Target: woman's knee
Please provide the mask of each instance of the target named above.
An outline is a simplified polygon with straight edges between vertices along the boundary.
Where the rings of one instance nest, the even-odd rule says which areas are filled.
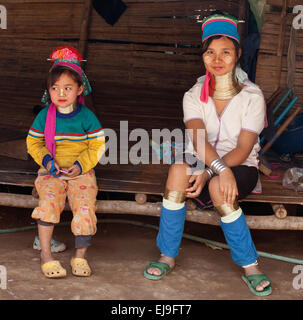
[[[218,175],[217,177],[213,177],[209,182],[208,186],[211,199],[215,207],[216,206],[221,205],[223,200],[223,195],[220,189],[219,179]]]
[[[168,174],[167,182],[166,185],[169,189],[174,190],[183,189],[187,188],[189,179],[190,177],[190,169],[188,165],[184,163],[182,164],[176,163],[171,165]]]

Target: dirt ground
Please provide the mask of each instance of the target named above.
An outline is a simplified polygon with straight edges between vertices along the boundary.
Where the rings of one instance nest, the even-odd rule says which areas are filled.
[[[66,242],[67,251],[54,255],[68,271],[67,278],[54,280],[45,278],[40,271],[39,251],[33,250],[32,245],[36,230],[0,234],[0,265],[5,266],[7,273],[7,288],[0,290],[0,300],[301,300],[303,296],[303,270],[301,280],[301,289],[295,289],[293,285],[294,278],[299,275],[292,272],[295,264],[262,257],[258,259],[262,270],[271,278],[273,293],[267,297],[257,297],[251,293],[241,278],[242,270],[233,263],[229,250],[214,249],[195,241],[183,239],[175,270],[160,281],[147,280],[143,276],[143,270],[150,261],[157,258],[159,253],[155,241],[157,231],[149,228],[123,223],[108,223],[108,219],[124,219],[143,222],[158,226],[158,219],[154,217],[115,215],[99,215],[97,216],[105,222],[98,224],[98,231],[88,252],[88,257],[93,273],[90,278],[75,277],[71,273],[69,261],[73,254],[74,240],[69,226],[59,226],[55,228],[54,239]],[[293,231],[251,230],[257,250],[293,258],[302,259],[303,231]],[[1,229],[29,226],[34,226],[30,209],[23,209],[0,207],[0,223]],[[185,233],[225,243],[222,231],[219,227],[186,222]],[[62,221],[71,221],[71,212],[63,212]]]

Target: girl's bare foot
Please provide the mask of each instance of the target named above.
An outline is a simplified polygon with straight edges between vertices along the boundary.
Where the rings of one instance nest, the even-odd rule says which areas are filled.
[[[51,252],[47,252],[41,251],[40,256],[41,260],[41,264],[43,264],[47,262],[53,261],[54,260],[52,256]]]

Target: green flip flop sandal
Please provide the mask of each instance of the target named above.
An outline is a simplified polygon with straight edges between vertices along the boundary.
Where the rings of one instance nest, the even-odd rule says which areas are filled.
[[[248,276],[242,275],[242,278],[248,286],[249,288],[255,295],[260,296],[266,296],[272,293],[271,284],[271,282],[268,277],[264,274],[256,274],[254,275],[250,275]],[[269,283],[269,285],[262,290],[264,291],[257,291],[256,288],[262,281],[268,281]]]
[[[172,269],[167,263],[156,261],[152,261],[146,268],[144,271],[144,277],[146,277],[148,279],[155,280],[159,280],[169,273]],[[161,272],[161,274],[159,276],[148,273],[147,270],[151,268],[156,268],[160,270]]]

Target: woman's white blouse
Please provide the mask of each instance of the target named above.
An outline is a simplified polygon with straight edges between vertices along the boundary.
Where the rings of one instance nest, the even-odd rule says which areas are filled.
[[[231,151],[236,148],[239,135],[242,130],[247,130],[255,133],[259,136],[264,127],[265,121],[265,101],[261,90],[254,84],[253,86],[245,85],[239,94],[232,98],[225,107],[220,116],[217,113],[215,104],[210,96],[207,103],[203,103],[200,99],[201,90],[203,83],[197,82],[191,89],[184,94],[183,103],[184,123],[193,119],[201,119],[205,125],[209,142],[215,149],[220,157],[222,157]],[[260,149],[259,138],[258,136],[250,154],[243,164],[258,167],[258,152]],[[186,152],[194,153],[191,142],[187,147]]]

